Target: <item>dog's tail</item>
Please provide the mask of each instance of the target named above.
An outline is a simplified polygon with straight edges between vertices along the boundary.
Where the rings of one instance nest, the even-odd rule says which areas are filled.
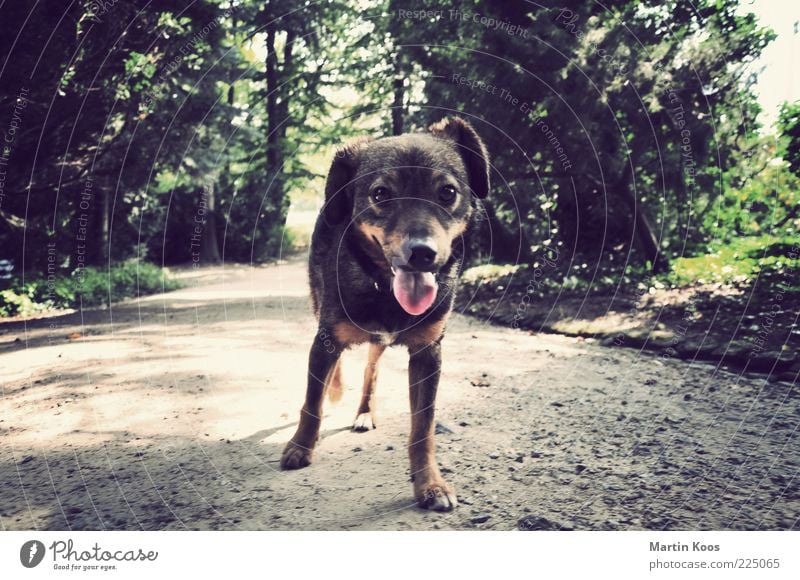
[[[343,386],[341,378],[341,361],[338,361],[332,372],[326,389],[329,400],[333,403],[337,403],[342,399],[343,393]]]

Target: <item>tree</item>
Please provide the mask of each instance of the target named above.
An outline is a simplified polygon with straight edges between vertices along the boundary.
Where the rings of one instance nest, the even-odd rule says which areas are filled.
[[[38,4],[26,10],[0,5],[0,45],[8,56],[1,64],[0,122],[14,129],[14,141],[1,159],[0,238],[3,255],[30,269],[46,267],[52,242],[65,269],[138,257],[167,263],[266,260],[281,253],[291,196],[320,188],[330,150],[355,134],[385,135],[421,129],[449,114],[461,114],[476,125],[492,153],[494,193],[480,211],[482,233],[473,251],[500,261],[532,261],[546,247],[603,261],[622,251],[621,265],[636,261],[658,271],[667,268],[666,258],[702,249],[716,232],[717,216],[743,208],[734,195],[759,195],[753,177],[765,164],[763,143],[753,136],[758,112],[744,64],[752,60],[773,36],[750,15],[739,15],[735,0],[664,4],[655,0],[567,1],[548,5],[500,0],[468,0],[451,9],[430,0],[331,0],[314,4],[293,0],[175,0],[102,3],[85,1]],[[784,155],[796,169],[796,108],[784,114]],[[722,221],[747,231],[746,220],[737,214]]]
[[[405,18],[395,32],[398,44],[423,68],[424,94],[410,103],[413,124],[420,127],[450,112],[459,111],[477,124],[494,160],[493,212],[522,239],[522,259],[529,259],[545,240],[561,246],[564,256],[577,252],[599,259],[601,252],[620,247],[658,272],[667,268],[665,253],[679,254],[706,240],[697,218],[721,193],[721,174],[736,169],[744,154],[743,138],[756,127],[754,102],[743,67],[773,38],[769,31],[759,28],[753,15],[737,16],[735,1],[703,2],[693,5],[622,1],[604,3],[564,2],[553,8],[496,0],[462,2],[457,10],[441,10],[433,1],[404,2],[406,15],[415,10],[430,16]],[[448,43],[436,41],[440,38],[458,39]]]
[[[25,130],[16,140],[6,186],[12,192],[2,210],[5,223],[24,221],[24,236],[12,228],[0,235],[9,256],[27,268],[43,267],[48,257],[48,242],[57,250],[59,264],[71,270],[91,263],[99,264],[136,255],[138,246],[148,241],[150,211],[164,216],[169,204],[162,205],[152,187],[162,174],[196,163],[186,151],[200,131],[215,132],[209,128],[226,117],[221,109],[208,110],[216,100],[216,71],[201,76],[197,73],[217,54],[222,33],[219,5],[207,1],[189,3],[169,0],[155,4],[143,1],[103,5],[87,2],[64,5],[64,14],[41,2],[30,10],[3,10],[3,42],[19,37],[12,53],[7,43],[9,57],[2,73],[3,86],[30,87],[24,120]],[[5,95],[0,101],[4,113],[14,104]],[[189,180],[191,169],[182,177]]]

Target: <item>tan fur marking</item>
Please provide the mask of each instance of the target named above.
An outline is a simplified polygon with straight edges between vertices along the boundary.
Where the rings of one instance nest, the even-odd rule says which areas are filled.
[[[464,234],[467,228],[467,221],[461,221],[456,223],[454,227],[447,229],[447,235],[450,240],[451,245],[454,240],[460,236]]]
[[[370,333],[365,330],[358,327],[349,322],[341,322],[334,325],[333,333],[339,343],[345,347],[354,344],[358,344],[369,341],[370,337]]]
[[[361,402],[357,413],[371,413],[374,409],[374,404],[372,401],[376,387],[378,371],[378,362],[386,347],[385,345],[372,343],[369,349],[368,361],[364,373],[364,378]]]
[[[400,342],[414,348],[423,348],[437,341],[443,334],[449,316],[449,312],[445,317],[438,321],[428,324],[420,325],[402,334]]]
[[[326,381],[326,389],[330,402],[336,402],[340,401],[343,395],[343,387],[341,373],[341,359],[339,359],[334,368],[329,375]]]
[[[375,226],[366,222],[356,223],[356,226],[361,232],[368,241],[373,242],[373,237],[379,241],[382,245],[384,242],[384,237],[385,233],[383,229]]]

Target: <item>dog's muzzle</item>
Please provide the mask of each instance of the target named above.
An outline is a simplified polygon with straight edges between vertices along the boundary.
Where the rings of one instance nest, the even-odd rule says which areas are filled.
[[[402,255],[392,259],[393,284],[392,283],[394,297],[406,312],[413,315],[421,315],[431,307],[437,297],[438,285],[434,271],[438,250],[436,242],[431,238],[410,238],[405,240],[401,248]]]

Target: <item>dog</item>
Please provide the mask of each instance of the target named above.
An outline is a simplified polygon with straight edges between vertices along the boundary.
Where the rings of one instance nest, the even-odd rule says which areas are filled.
[[[460,117],[447,117],[424,132],[374,139],[362,139],[338,150],[330,168],[325,189],[325,202],[316,223],[310,246],[309,273],[313,309],[320,324],[309,354],[307,391],[297,430],[282,452],[281,465],[285,470],[309,466],[319,435],[324,394],[335,400],[341,395],[340,354],[355,344],[370,343],[361,401],[353,427],[354,432],[375,429],[375,392],[379,357],[389,345],[404,345],[409,350],[409,381],[412,418],[408,450],[415,498],[421,508],[447,512],[457,505],[456,492],[442,477],[434,456],[434,406],[441,369],[441,343],[452,307],[469,233],[478,202],[489,194],[489,160],[486,147],[472,126]]]

